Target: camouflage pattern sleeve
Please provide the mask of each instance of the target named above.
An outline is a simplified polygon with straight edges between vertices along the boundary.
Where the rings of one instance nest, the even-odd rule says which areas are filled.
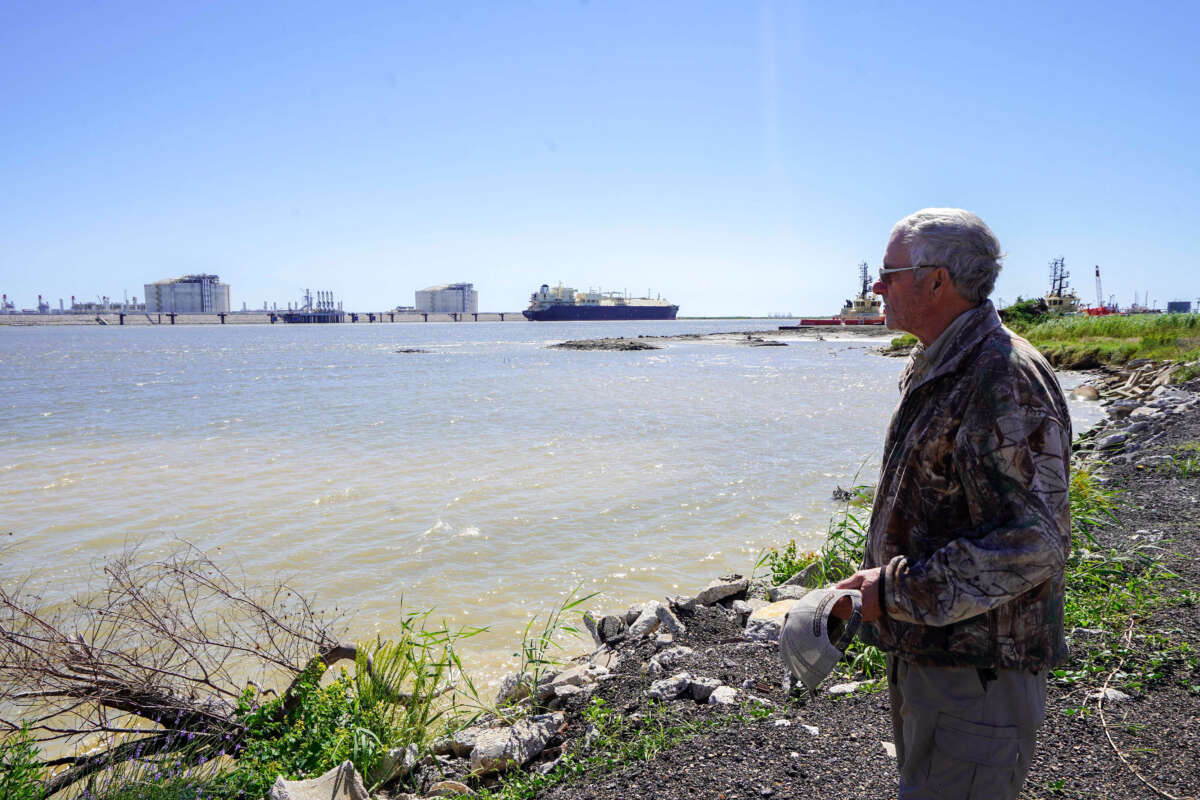
[[[969,403],[951,455],[972,525],[924,558],[895,556],[885,567],[886,614],[896,620],[929,626],[944,626],[983,614],[1052,580],[1061,579],[1069,549],[1069,483],[1070,423],[1063,410],[1046,401],[1045,389],[1037,380],[983,385],[976,376],[974,401]]]

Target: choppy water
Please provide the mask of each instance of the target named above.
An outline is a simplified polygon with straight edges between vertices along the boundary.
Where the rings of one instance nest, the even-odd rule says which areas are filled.
[[[694,592],[717,574],[750,571],[761,549],[791,540],[818,545],[832,509],[831,489],[873,479],[902,361],[870,355],[868,341],[792,341],[789,347],[750,348],[726,342],[676,341],[656,352],[577,352],[544,349],[548,342],[603,336],[762,329],[764,320],[636,323],[481,323],[392,325],[91,328],[41,327],[0,329],[0,535],[16,546],[0,555],[0,580],[29,575],[65,590],[81,585],[101,558],[136,540],[152,551],[181,537],[255,577],[285,576],[324,605],[358,608],[354,635],[390,634],[400,607],[430,608],[453,625],[489,625],[490,632],[469,644],[468,663],[484,679],[504,671],[529,615],[547,611],[574,586],[603,593],[589,606],[609,610],[665,594]],[[1074,403],[1081,429],[1097,411]]]

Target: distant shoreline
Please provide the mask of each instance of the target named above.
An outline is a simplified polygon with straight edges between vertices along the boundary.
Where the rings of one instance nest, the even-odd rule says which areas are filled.
[[[281,311],[238,311],[224,313],[224,321],[218,313],[176,313],[173,323],[167,312],[114,312],[99,313],[16,313],[0,314],[0,326],[107,326],[194,325],[254,325],[285,324],[280,317]],[[386,324],[415,323],[526,322],[521,312],[435,313],[383,311],[385,312],[346,312],[346,322],[333,324]],[[766,324],[775,326],[755,333],[809,338],[811,334],[846,334],[855,338],[874,335],[883,336],[892,334],[881,326],[802,326],[779,332],[778,325],[797,326],[800,318],[739,316],[687,316],[674,320],[683,322],[751,320],[761,320]],[[357,313],[357,322],[350,320],[351,313]],[[276,323],[271,322],[272,313],[276,318]],[[740,332],[728,335],[745,335]]]

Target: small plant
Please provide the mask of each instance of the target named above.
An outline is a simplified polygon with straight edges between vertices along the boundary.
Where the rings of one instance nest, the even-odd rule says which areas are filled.
[[[43,770],[39,757],[39,752],[27,725],[0,740],[0,797],[4,800],[40,800],[43,792],[42,784]]]
[[[577,596],[580,588],[577,584],[557,607],[547,614],[541,628],[537,629],[538,615],[531,616],[523,632],[520,652],[513,655],[519,659],[518,674],[528,681],[530,691],[536,704],[536,689],[544,673],[562,663],[555,654],[562,651],[562,646],[557,640],[561,634],[580,635],[580,629],[565,618],[568,612],[577,611],[581,605],[597,594],[593,592],[583,596]]]
[[[771,581],[776,585],[783,583],[794,575],[800,573],[819,558],[819,553],[811,551],[799,552],[795,540],[791,540],[784,547],[782,551],[772,548],[765,551],[756,564],[755,573],[764,566],[769,570]]]

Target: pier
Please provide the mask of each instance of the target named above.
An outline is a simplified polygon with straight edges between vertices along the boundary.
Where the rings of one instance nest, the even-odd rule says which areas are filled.
[[[496,312],[449,312],[443,313],[408,311],[331,312],[321,311],[259,311],[197,313],[112,311],[81,313],[60,312],[0,314],[0,326],[63,325],[124,326],[175,325],[256,325],[321,323],[344,324],[378,324],[492,322],[526,322],[520,311]],[[288,321],[287,316],[299,317]]]

